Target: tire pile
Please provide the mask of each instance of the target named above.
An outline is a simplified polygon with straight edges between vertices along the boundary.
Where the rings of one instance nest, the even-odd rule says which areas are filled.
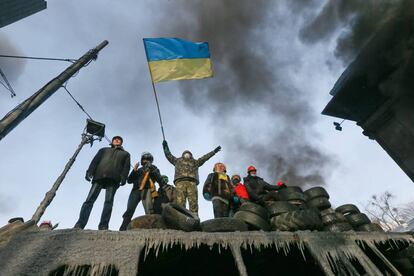
[[[202,222],[189,211],[176,204],[168,204],[163,207],[162,215],[146,215],[138,217],[131,221],[128,229],[173,229],[185,231],[226,232],[255,230],[272,231],[294,231],[305,230],[320,231],[341,232],[353,230],[358,231],[383,231],[381,227],[377,224],[372,223],[366,215],[360,212],[356,206],[352,204],[348,204],[340,206],[334,210],[331,206],[329,199],[329,195],[323,187],[314,187],[304,191],[299,187],[294,186],[290,186],[278,192],[276,201],[265,202],[265,207],[250,202],[244,203],[234,215],[232,218],[221,218],[213,219]]]

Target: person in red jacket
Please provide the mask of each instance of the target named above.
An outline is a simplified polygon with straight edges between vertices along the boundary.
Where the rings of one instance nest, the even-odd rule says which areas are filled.
[[[249,196],[246,187],[241,183],[241,179],[240,175],[236,175],[233,175],[231,179],[232,183],[233,184],[235,188],[234,189],[235,196],[237,196],[242,203],[245,201],[249,201]]]
[[[249,195],[245,186],[241,183],[241,176],[236,174],[231,177],[231,180],[234,187],[234,192],[232,208],[232,213],[235,213],[244,202],[248,202],[249,200]]]

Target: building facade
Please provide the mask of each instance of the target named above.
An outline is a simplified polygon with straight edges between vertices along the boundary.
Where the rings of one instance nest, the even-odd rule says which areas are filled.
[[[363,134],[377,141],[409,177],[414,181],[414,5],[413,1],[407,1],[403,8],[390,18],[370,40],[361,51],[357,57],[344,72],[338,80],[330,93],[333,97],[323,111],[322,114],[354,121],[363,129]]]
[[[46,9],[47,5],[46,1],[42,0],[0,0],[0,28],[8,25],[29,16],[38,12],[42,10]]]

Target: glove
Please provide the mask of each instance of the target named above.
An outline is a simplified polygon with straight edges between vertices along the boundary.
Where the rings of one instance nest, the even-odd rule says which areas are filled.
[[[124,186],[126,183],[126,179],[121,179],[120,186]]]
[[[287,187],[283,181],[278,181],[277,186],[280,188],[278,189],[283,189]]]
[[[217,153],[221,150],[221,146],[219,146],[215,148],[214,151],[216,153]]]
[[[90,182],[93,177],[91,173],[87,172],[86,171],[85,180],[89,182]]]
[[[233,196],[233,201],[235,204],[239,204],[240,201],[239,197],[235,196]]]
[[[210,201],[211,200],[211,196],[210,193],[204,193],[203,196],[206,200]]]
[[[162,142],[163,148],[168,148],[168,144],[166,140],[162,140],[164,141]]]

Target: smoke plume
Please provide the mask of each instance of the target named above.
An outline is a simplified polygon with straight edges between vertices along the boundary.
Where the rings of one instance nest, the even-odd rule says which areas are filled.
[[[0,68],[6,76],[13,88],[13,83],[16,82],[23,71],[25,63],[24,59],[2,58],[0,56]],[[21,51],[20,51],[4,33],[0,33],[0,54],[7,55],[22,55]],[[0,90],[4,89],[0,84]],[[0,80],[3,81],[1,77],[0,76]]]
[[[343,61],[345,65],[354,59],[356,55],[363,46],[375,32],[389,17],[396,9],[402,5],[405,1],[401,0],[328,0],[319,13],[311,21],[311,23],[304,26],[301,31],[300,36],[303,41],[307,43],[315,43],[322,40],[327,40],[337,36],[335,56]]]
[[[168,9],[170,20],[167,16],[159,28],[167,34],[197,41],[208,41],[212,54],[214,78],[209,80],[180,82],[180,89],[186,105],[196,113],[202,113],[211,119],[217,141],[222,143],[228,167],[238,168],[243,175],[248,165],[253,164],[259,169],[258,173],[273,180],[282,179],[291,185],[324,185],[327,168],[331,161],[330,157],[315,146],[315,136],[312,126],[319,111],[312,110],[308,103],[311,96],[304,86],[299,88],[294,85],[295,72],[301,65],[298,53],[291,49],[291,45],[297,36],[297,30],[290,30],[291,26],[298,25],[298,11],[304,11],[299,1],[292,1],[289,6],[271,1],[227,1],[212,0],[208,1],[187,1],[185,7],[174,14],[170,14],[174,9]]]

